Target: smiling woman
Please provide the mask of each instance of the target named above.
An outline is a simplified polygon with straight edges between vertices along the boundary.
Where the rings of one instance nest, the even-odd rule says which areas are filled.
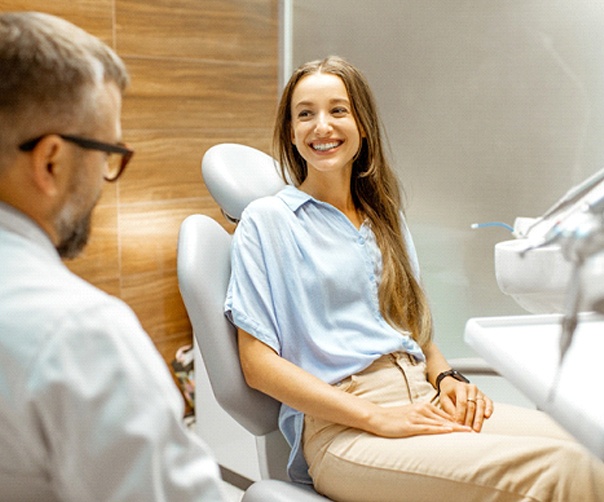
[[[330,203],[353,217],[355,226],[360,226],[360,218],[356,213],[355,206],[348,188],[352,171],[353,162],[359,153],[361,145],[361,134],[343,81],[337,76],[329,74],[311,74],[300,80],[292,95],[292,140],[298,152],[306,160],[307,175],[300,188],[320,199]],[[335,200],[341,194],[340,185],[348,196],[346,200]]]
[[[224,310],[238,330],[238,350],[247,384],[282,402],[278,425],[292,448],[287,471],[294,481],[314,484],[317,491],[339,502],[396,502],[403,492],[410,500],[437,500],[445,492],[449,501],[469,502],[516,500],[560,501],[574,499],[597,501],[604,497],[604,468],[542,412],[492,403],[488,396],[450,366],[433,340],[431,314],[419,278],[418,261],[412,239],[403,216],[398,184],[382,151],[376,107],[366,80],[354,66],[339,57],[304,64],[294,72],[282,95],[274,136],[281,167],[294,182],[273,196],[261,198],[248,205],[235,232],[231,253],[231,277]],[[576,482],[578,463],[585,478]]]

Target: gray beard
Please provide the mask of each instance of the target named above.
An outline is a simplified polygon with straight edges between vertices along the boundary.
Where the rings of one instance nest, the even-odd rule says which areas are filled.
[[[79,255],[86,245],[89,237],[91,228],[92,210],[90,210],[86,215],[72,225],[63,224],[59,230],[61,239],[56,248],[61,258],[68,259],[72,259]]]

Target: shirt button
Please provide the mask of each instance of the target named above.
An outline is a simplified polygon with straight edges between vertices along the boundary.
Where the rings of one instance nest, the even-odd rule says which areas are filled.
[[[361,245],[363,245],[365,243],[365,239],[361,236],[359,236],[357,240],[357,242]]]

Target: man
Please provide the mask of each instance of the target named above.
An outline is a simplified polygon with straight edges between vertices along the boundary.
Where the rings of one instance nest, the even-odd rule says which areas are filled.
[[[4,500],[58,500],[91,501],[110,500],[223,501],[217,464],[210,457],[204,444],[182,426],[183,402],[164,363],[130,309],[119,300],[104,293],[71,273],[59,258],[75,256],[85,245],[90,227],[90,218],[105,181],[114,181],[123,171],[133,151],[119,142],[121,99],[129,78],[122,62],[105,44],[69,23],[53,16],[36,13],[0,13],[0,497]]]

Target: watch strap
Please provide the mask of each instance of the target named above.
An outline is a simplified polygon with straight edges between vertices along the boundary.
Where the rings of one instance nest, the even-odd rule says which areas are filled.
[[[458,381],[466,383],[471,383],[463,374],[458,371],[454,369],[449,369],[449,370],[442,372],[438,375],[436,379],[435,384],[437,391],[437,395],[439,395],[441,390],[440,388],[442,380],[447,377],[452,377]]]

